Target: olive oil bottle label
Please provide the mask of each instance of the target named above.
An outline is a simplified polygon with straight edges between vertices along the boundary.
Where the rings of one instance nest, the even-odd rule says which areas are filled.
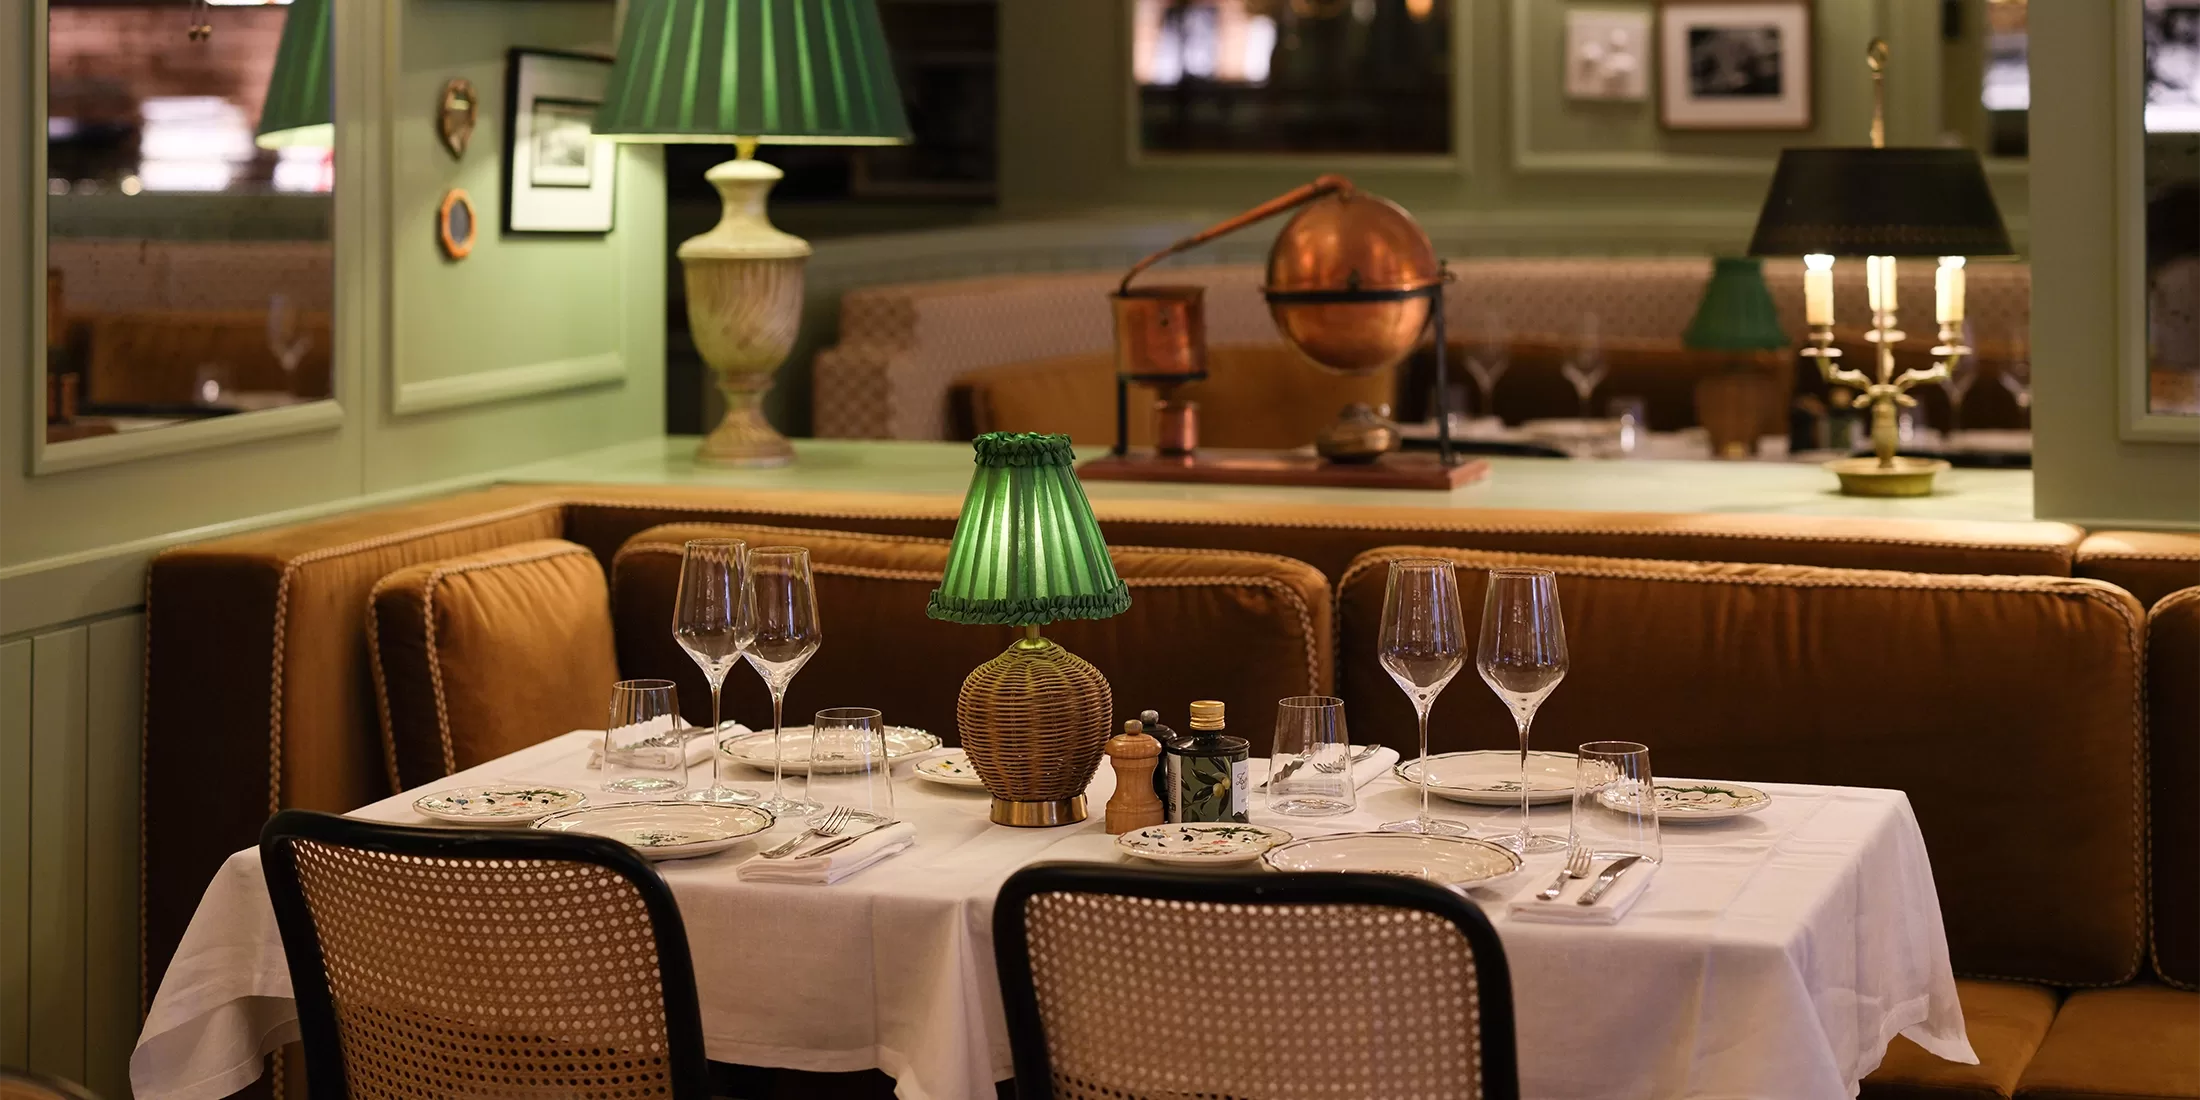
[[[1190,822],[1247,821],[1248,760],[1218,755],[1171,754],[1168,759],[1170,773],[1168,817],[1171,822]]]

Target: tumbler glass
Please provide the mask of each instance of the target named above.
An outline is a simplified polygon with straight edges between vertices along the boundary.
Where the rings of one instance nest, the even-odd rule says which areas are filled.
[[[676,794],[687,789],[686,736],[678,724],[676,687],[671,680],[625,680],[614,685],[602,751],[605,791],[646,798]]]
[[[880,711],[871,708],[845,707],[817,711],[810,731],[804,800],[820,807],[809,818],[818,822],[838,808],[847,808],[852,818],[844,832],[857,832],[895,820],[891,770]]]
[[[1635,854],[1656,863],[1661,857],[1657,796],[1646,745],[1620,741],[1598,741],[1581,745],[1577,751],[1577,779],[1571,814],[1569,848],[1588,850],[1592,859],[1601,860]]]
[[[1267,790],[1270,810],[1278,814],[1315,817],[1349,813],[1356,807],[1356,788],[1352,773],[1352,754],[1342,699],[1334,697],[1304,696],[1279,700]]]

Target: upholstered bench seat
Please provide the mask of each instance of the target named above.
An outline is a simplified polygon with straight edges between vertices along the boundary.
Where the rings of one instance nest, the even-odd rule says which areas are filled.
[[[2075,991],[2063,1004],[2020,1081],[2015,1095],[2023,1100],[2200,1100],[2200,994],[2143,982],[2119,988]]]
[[[1969,1041],[1980,1062],[1972,1066],[1939,1059],[1903,1036],[1893,1039],[1879,1068],[1864,1080],[1860,1100],[2006,1100],[2014,1095],[2018,1082],[2049,1032],[2057,1010],[2056,992],[2036,984],[1959,979],[1957,985]]]

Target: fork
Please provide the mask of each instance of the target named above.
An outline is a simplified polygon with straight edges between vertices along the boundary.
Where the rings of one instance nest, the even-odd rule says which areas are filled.
[[[847,806],[835,806],[825,818],[794,838],[759,854],[763,859],[777,859],[788,855],[801,845],[811,840],[836,835],[848,823],[853,811]]]
[[[1589,849],[1577,846],[1569,852],[1565,867],[1558,875],[1551,884],[1537,895],[1539,899],[1547,901],[1554,900],[1560,895],[1569,879],[1579,879],[1586,876],[1592,861]]]

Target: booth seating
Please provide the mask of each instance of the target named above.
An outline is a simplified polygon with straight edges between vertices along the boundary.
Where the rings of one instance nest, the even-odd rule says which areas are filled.
[[[2115,1072],[2155,1072],[2172,1090],[2120,1093],[2104,1085],[2037,1096],[2200,1095],[2200,1071],[2134,1037],[2129,1022],[2200,1007],[2192,992],[2194,943],[2161,933],[2164,904],[2193,912],[2192,861],[2148,868],[2147,759],[2195,753],[2191,702],[2156,701],[2151,751],[2139,740],[2146,620],[2139,601],[2105,582],[2070,579],[2083,536],[2069,525],[1264,505],[1103,499],[1094,508],[1135,600],[1127,616],[1047,630],[1110,676],[1119,712],[1220,694],[1258,745],[1275,697],[1336,685],[1362,738],[1409,746],[1401,693],[1366,662],[1385,547],[1419,546],[1474,562],[1559,554],[1576,671],[1551,701],[1537,743],[1556,747],[1616,730],[1596,718],[1619,714],[1667,773],[1896,786],[1909,792],[1940,877],[1949,938],[1986,1068],[1953,1067],[1896,1044],[1868,1096],[2008,1095],[2026,1075],[2084,1071],[2112,1051]],[[537,738],[602,722],[578,687],[533,730],[460,731],[461,715],[509,709],[515,693],[541,694],[542,654],[483,644],[488,619],[580,640],[611,631],[619,675],[679,678],[689,718],[708,715],[698,673],[668,637],[677,543],[704,532],[809,546],[817,562],[827,645],[794,684],[789,721],[826,702],[864,702],[950,737],[952,691],[975,664],[1007,645],[1005,631],[932,622],[921,617],[960,504],[953,496],[830,495],[602,486],[511,486],[175,548],[155,559],[149,580],[143,920],[147,989],[156,984],[208,879],[281,806],[343,811]],[[1463,676],[1438,706],[1437,749],[1510,741],[1493,699]],[[2154,844],[2178,843],[2160,809],[2195,817],[2190,787],[2164,792],[2156,775]],[[2174,598],[2156,608],[2154,632],[2193,648],[2191,610]],[[728,710],[753,724],[767,714],[750,676],[736,675]]]

